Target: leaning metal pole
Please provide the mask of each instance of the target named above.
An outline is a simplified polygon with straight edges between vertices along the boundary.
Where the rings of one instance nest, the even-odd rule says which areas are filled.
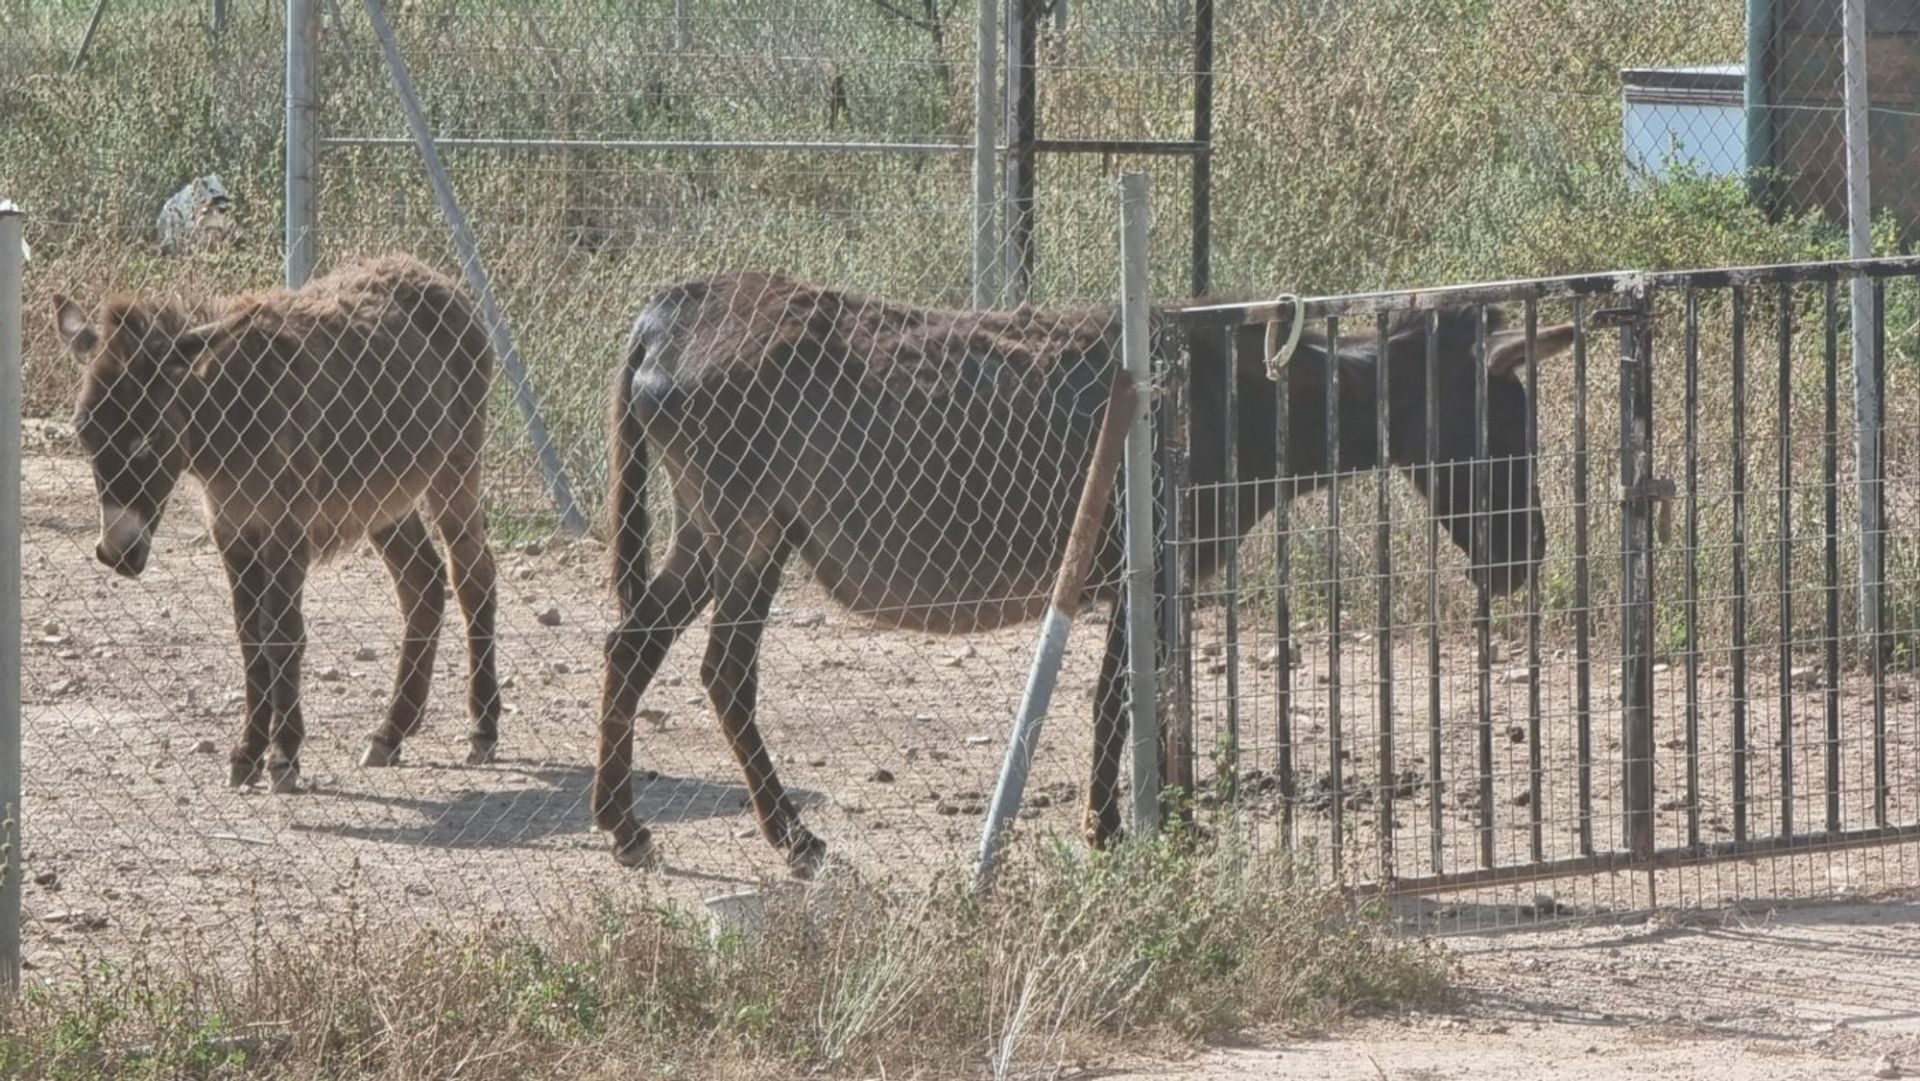
[[[477,296],[496,351],[506,373],[550,495],[566,532],[583,535],[587,526],[573,498],[561,457],[539,412],[534,388],[500,309],[468,222],[454,193],[390,25],[381,0],[364,1],[412,137],[422,157],[435,197],[452,233],[466,279]]]

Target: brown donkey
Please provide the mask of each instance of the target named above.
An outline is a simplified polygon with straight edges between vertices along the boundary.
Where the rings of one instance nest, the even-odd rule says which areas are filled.
[[[745,778],[761,829],[799,875],[812,872],[826,848],[800,821],[755,724],[758,651],[770,605],[788,559],[797,554],[837,602],[880,625],[937,633],[978,632],[1041,616],[1073,516],[1119,351],[1117,310],[960,312],[914,307],[759,273],[689,281],[659,291],[641,308],[611,386],[610,509],[620,623],[608,638],[592,807],[622,864],[643,865],[653,856],[651,833],[632,813],[633,720],[638,703],[674,640],[704,608],[714,609],[701,677]],[[1524,586],[1547,547],[1528,436],[1531,407],[1522,377],[1528,338],[1489,309],[1484,339],[1472,310],[1404,317],[1387,334],[1332,342],[1308,330],[1285,373],[1290,415],[1285,482],[1278,475],[1276,394],[1264,365],[1263,327],[1195,329],[1187,355],[1197,561],[1203,578],[1219,567],[1232,520],[1244,532],[1278,503],[1326,483],[1328,374],[1339,371],[1340,470],[1401,467],[1472,562],[1469,575],[1494,595]],[[1122,617],[1120,515],[1113,514],[1095,559],[1088,593],[1115,606],[1098,681],[1086,827],[1090,842],[1103,844],[1119,830],[1118,764],[1125,747],[1126,620]],[[673,501],[675,531],[657,570],[648,557],[650,451],[662,458]],[[1375,372],[1388,364],[1389,446],[1377,447]],[[1568,347],[1574,327],[1538,327],[1535,359]],[[1476,383],[1485,380],[1485,453],[1477,450]],[[1242,484],[1226,488],[1227,441],[1236,443]],[[1238,412],[1226,410],[1228,381],[1237,388]]]
[[[395,255],[354,263],[294,291],[275,290],[232,298],[218,317],[197,324],[178,306],[145,299],[109,298],[92,318],[65,297],[56,297],[58,327],[69,348],[86,359],[74,428],[92,464],[102,514],[97,559],[122,575],[137,576],[147,564],[153,532],[182,473],[192,474],[204,487],[208,528],[226,564],[245,673],[246,720],[230,756],[230,784],[257,784],[264,772],[274,792],[296,791],[303,733],[299,675],[305,643],[301,594],[310,566],[370,536],[394,580],[406,627],[388,719],[370,734],[362,765],[389,766],[425,711],[445,598],[445,570],[420,514],[423,507],[448,547],[455,590],[466,621],[469,653],[470,763],[492,758],[500,705],[494,658],[495,572],[478,491],[492,357],[488,336],[473,306],[451,281],[411,258]]]

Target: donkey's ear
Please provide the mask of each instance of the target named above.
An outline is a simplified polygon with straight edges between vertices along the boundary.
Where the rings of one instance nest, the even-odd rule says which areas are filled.
[[[90,356],[98,341],[98,335],[81,307],[63,294],[55,294],[53,299],[57,326],[62,339],[72,353],[83,358]]]
[[[186,378],[194,362],[205,349],[216,328],[212,323],[186,330],[176,337],[169,352],[160,365],[162,373],[170,379],[177,381]]]
[[[1526,358],[1526,333],[1524,329],[1500,331],[1489,336],[1487,347],[1487,364],[1490,376],[1511,376],[1519,372],[1524,366]],[[1542,360],[1566,351],[1573,344],[1578,326],[1573,323],[1536,327],[1535,340],[1535,360]]]

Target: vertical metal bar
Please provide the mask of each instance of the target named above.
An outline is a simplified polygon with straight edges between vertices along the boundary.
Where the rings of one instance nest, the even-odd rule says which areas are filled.
[[[1622,331],[1621,396],[1622,572],[1623,624],[1622,723],[1624,834],[1625,845],[1635,861],[1651,860],[1654,851],[1652,698],[1653,609],[1652,432],[1651,387],[1653,298],[1643,293],[1634,298],[1635,317]]]
[[[1792,554],[1793,532],[1792,497],[1792,340],[1793,286],[1789,283],[1780,283],[1777,294],[1777,331],[1778,365],[1776,436],[1779,486],[1777,555],[1779,620],[1778,691],[1779,697],[1780,837],[1791,836],[1794,828],[1793,809],[1794,787],[1793,764],[1793,661]]]
[[[1190,529],[1183,514],[1179,440],[1187,409],[1185,379],[1176,379],[1165,385],[1159,408],[1153,412],[1159,470],[1154,489],[1159,512],[1156,520],[1158,585],[1155,608],[1163,667],[1158,699],[1159,745],[1151,750],[1160,756],[1161,793],[1174,784],[1173,739],[1181,723],[1178,715],[1183,703],[1179,663],[1181,578]],[[1179,345],[1192,371],[1190,337]],[[1166,806],[1156,801],[1155,818],[1160,818]]]
[[[1775,66],[1768,62],[1775,29],[1774,11],[1776,0],[1745,0],[1746,45],[1745,54],[1744,105],[1746,116],[1746,162],[1750,196],[1756,204],[1764,207],[1769,203],[1768,180],[1772,159],[1773,130],[1770,101]]]
[[[1700,656],[1698,631],[1699,585],[1698,429],[1699,353],[1698,293],[1690,286],[1685,292],[1685,483],[1686,515],[1684,609],[1685,631],[1685,711],[1687,843],[1691,849],[1700,846],[1699,749],[1700,696],[1699,691]]]
[[[91,12],[81,40],[70,63],[68,74],[76,74],[86,60],[97,32],[103,20],[109,0],[98,0]]]
[[[1867,299],[1870,319],[1868,371],[1872,393],[1865,403],[1873,418],[1872,447],[1872,482],[1863,493],[1863,519],[1870,512],[1875,533],[1861,540],[1871,555],[1870,572],[1871,617],[1869,646],[1872,651],[1874,739],[1875,803],[1876,826],[1887,826],[1888,768],[1886,727],[1887,701],[1886,672],[1887,649],[1885,595],[1886,586],[1883,539],[1885,495],[1882,470],[1883,434],[1879,421],[1884,412],[1884,283],[1875,279]],[[1855,337],[1860,338],[1860,327],[1855,324]],[[1856,386],[1857,400],[1861,390]]]
[[[1238,334],[1231,330],[1225,334],[1224,379],[1224,476],[1216,506],[1216,520],[1223,511],[1226,519],[1224,532],[1216,521],[1215,535],[1220,537],[1224,599],[1224,657],[1226,665],[1225,744],[1221,749],[1225,777],[1221,797],[1230,804],[1236,799],[1240,760],[1240,721],[1239,674],[1240,640],[1239,613],[1240,603],[1239,542],[1241,530],[1239,472]]]
[[[1126,446],[1125,501],[1127,557],[1127,603],[1129,660],[1132,824],[1135,836],[1145,837],[1157,830],[1160,781],[1157,664],[1154,575],[1155,533],[1150,409],[1152,378],[1148,284],[1149,193],[1147,176],[1132,172],[1121,177],[1122,347],[1126,367],[1139,391]]]
[[[1296,795],[1292,717],[1292,669],[1290,505],[1295,488],[1290,450],[1290,384],[1293,368],[1284,369],[1274,388],[1276,477],[1275,526],[1275,592],[1277,760],[1281,801],[1281,834],[1290,844],[1294,838],[1294,803]],[[1271,326],[1267,333],[1271,341],[1276,332]]]
[[[1730,382],[1732,485],[1731,498],[1732,530],[1732,618],[1730,654],[1732,673],[1732,776],[1734,835],[1736,841],[1747,840],[1749,751],[1747,728],[1748,687],[1747,658],[1747,622],[1746,483],[1747,449],[1745,431],[1746,399],[1746,364],[1745,333],[1746,293],[1744,287],[1736,286],[1732,289],[1731,377]]]
[[[1194,297],[1204,296],[1210,289],[1211,221],[1211,152],[1214,86],[1214,0],[1196,0],[1194,15],[1194,49],[1195,79],[1193,101],[1193,141],[1201,147],[1192,159],[1191,219],[1192,263],[1191,292]],[[1057,0],[1063,8],[1065,0]]]
[[[1536,574],[1529,578],[1527,606],[1530,858],[1537,863],[1545,859],[1544,834],[1544,785],[1541,671],[1541,588]],[[1534,473],[1530,478],[1534,492],[1538,492],[1538,383],[1537,360],[1538,306],[1536,300],[1528,299],[1525,306],[1527,416],[1525,451]],[[1532,551],[1532,535],[1529,531],[1524,557],[1530,568],[1539,554]]]
[[[284,201],[284,283],[290,288],[300,287],[311,277],[317,260],[317,221],[315,195],[317,184],[317,136],[315,121],[318,104],[317,73],[318,18],[315,0],[286,0],[286,47]]]
[[[1440,631],[1438,569],[1440,524],[1436,513],[1428,515],[1427,558],[1427,694],[1430,854],[1433,874],[1444,873],[1443,754]],[[1429,492],[1437,492],[1439,474],[1438,413],[1439,382],[1438,373],[1439,312],[1435,311],[1426,314],[1424,411],[1425,455]]]
[[[993,307],[998,296],[997,187],[997,153],[999,112],[997,47],[999,0],[978,0],[977,56],[974,113],[975,132],[973,166],[972,306],[977,310]]]
[[[1476,307],[1473,376],[1474,459],[1469,479],[1472,505],[1472,562],[1477,572],[1474,624],[1476,647],[1476,688],[1478,755],[1479,860],[1482,867],[1493,867],[1495,860],[1494,767],[1492,707],[1492,667],[1489,521],[1491,477],[1488,443],[1487,317],[1485,304]]]
[[[1194,594],[1197,587],[1199,545],[1203,530],[1193,489],[1191,449],[1192,443],[1191,390],[1183,390],[1181,400],[1184,406],[1175,416],[1172,432],[1172,466],[1168,480],[1173,488],[1178,524],[1183,531],[1173,534],[1184,543],[1172,554],[1178,565],[1170,606],[1174,635],[1173,648],[1170,655],[1173,666],[1173,720],[1163,740],[1166,757],[1162,772],[1166,785],[1174,789],[1183,803],[1181,814],[1188,813],[1184,803],[1194,792],[1193,616]]]
[[[22,598],[21,559],[22,508],[21,503],[21,435],[23,338],[22,281],[24,215],[10,209],[0,209],[0,614],[0,687],[0,998],[19,988],[21,965],[22,857],[22,761],[23,719],[21,694]]]
[[[216,34],[222,34],[227,30],[228,14],[228,7],[227,0],[210,0],[209,11],[209,29]]]
[[[539,411],[535,390],[500,309],[467,219],[456,197],[421,108],[381,0],[364,0],[407,124],[425,166],[435,197],[452,233],[464,275],[478,299],[496,351],[507,377],[562,525],[570,534],[584,534],[587,525],[572,496],[564,465]],[[312,0],[289,0],[290,5],[310,4]]]
[[[1587,401],[1588,377],[1585,300],[1574,299],[1571,314],[1575,324],[1574,352],[1574,462],[1573,495],[1575,507],[1574,544],[1575,577],[1576,771],[1579,851],[1583,855],[1593,855],[1591,645],[1592,622],[1589,535],[1590,501]]]
[[[1342,608],[1340,560],[1340,525],[1339,478],[1341,467],[1340,442],[1340,322],[1336,316],[1327,319],[1327,362],[1325,384],[1325,460],[1328,476],[1327,492],[1328,526],[1325,536],[1326,593],[1328,609],[1327,681],[1330,772],[1332,794],[1331,815],[1331,849],[1333,869],[1337,875],[1343,867],[1344,829],[1344,788],[1341,660]]]
[[[1826,829],[1833,834],[1842,830],[1841,795],[1842,791],[1839,677],[1840,655],[1840,585],[1838,539],[1838,416],[1837,404],[1838,369],[1837,284],[1831,280],[1825,284],[1823,299],[1824,333],[1823,491],[1824,495],[1825,648],[1824,665],[1826,728]]]
[[[1872,632],[1877,647],[1883,618],[1876,608],[1882,595],[1878,573],[1885,566],[1879,549],[1882,537],[1877,490],[1883,478],[1879,434],[1883,411],[1873,351],[1862,331],[1875,322],[1875,289],[1867,279],[1857,276],[1851,280],[1856,458],[1858,467],[1861,597],[1861,630]],[[1871,256],[1871,200],[1869,170],[1868,88],[1864,0],[1842,0],[1844,129],[1845,133],[1849,254],[1855,260]]]
[[[683,52],[689,47],[689,41],[687,11],[687,0],[674,0],[673,25],[673,36],[674,48],[676,52]]]
[[[1006,211],[1005,216],[1006,240],[1005,258],[1006,304],[1018,305],[1029,297],[1035,261],[1033,230],[1037,125],[1037,0],[1007,0],[1005,30],[1007,156],[1005,160]]]
[[[1391,513],[1389,483],[1392,464],[1391,427],[1391,360],[1387,346],[1390,330],[1390,316],[1384,312],[1378,315],[1375,333],[1379,347],[1375,373],[1375,453],[1376,511],[1375,551],[1377,600],[1376,645],[1377,754],[1379,762],[1379,793],[1376,801],[1380,841],[1380,870],[1383,882],[1393,880],[1395,867],[1394,831],[1396,767],[1393,738],[1394,704],[1393,579]]]

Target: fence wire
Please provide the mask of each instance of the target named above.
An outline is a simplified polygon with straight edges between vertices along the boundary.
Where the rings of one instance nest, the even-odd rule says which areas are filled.
[[[81,56],[91,2],[0,0],[11,30],[0,43],[0,192],[28,210],[26,604],[29,960],[51,973],[136,944],[224,958],[342,916],[403,923],[542,920],[613,891],[724,892],[786,868],[761,837],[699,671],[711,622],[690,627],[640,702],[637,798],[662,848],[664,879],[620,873],[589,808],[605,636],[614,625],[604,527],[581,539],[563,534],[502,379],[491,387],[481,495],[498,574],[499,760],[468,768],[458,599],[450,595],[427,717],[393,772],[357,769],[366,737],[387,713],[405,631],[381,559],[358,542],[307,580],[302,796],[228,789],[226,756],[245,714],[243,670],[225,572],[187,482],[155,534],[152,566],[131,582],[97,564],[97,493],[71,416],[80,378],[50,316],[55,291],[84,303],[126,291],[193,312],[279,278],[284,4],[235,0],[217,31],[197,2],[110,8]],[[972,5],[907,2],[617,4],[570,0],[564,4],[389,4],[395,31],[576,494],[593,522],[605,521],[607,383],[639,308],[662,284],[760,268],[895,303],[960,307],[969,300],[975,42]],[[1806,6],[1782,2],[1762,48],[1767,95],[1748,94],[1742,4],[1703,0],[1663,7],[1382,2],[1221,4],[1216,31],[1210,244],[1216,294],[1330,291],[1631,266],[1708,265],[1842,254],[1837,40]],[[1026,627],[941,636],[884,629],[842,609],[796,560],[767,614],[759,726],[808,826],[867,873],[910,879],[952,865],[973,838],[1032,645]],[[1495,610],[1499,853],[1527,851],[1536,808],[1547,852],[1579,844],[1569,737],[1574,538],[1587,538],[1589,636],[1597,659],[1614,639],[1609,372],[1593,367],[1587,494],[1574,492],[1568,364],[1540,370],[1543,507],[1552,544],[1540,579],[1544,674],[1529,678],[1524,614]],[[462,267],[405,130],[363,11],[323,3],[318,245],[322,273],[397,250],[460,282]],[[1054,1],[1035,10],[1036,138],[1181,141],[1193,137],[1195,3]],[[1111,177],[1122,165],[1154,174],[1154,296],[1187,293],[1193,157],[1041,152],[1035,166],[1033,300],[1065,312],[1118,294]],[[1474,699],[1471,601],[1444,535],[1428,604],[1428,511],[1390,482],[1393,621],[1440,627],[1440,669],[1417,637],[1395,640],[1393,699],[1421,724],[1435,674],[1449,718]],[[1342,477],[1338,532],[1314,498],[1297,500],[1290,528],[1301,673],[1324,671],[1329,550],[1341,550],[1347,611],[1371,614],[1381,583],[1349,575],[1373,553],[1373,478]],[[1234,674],[1242,756],[1272,755],[1268,609],[1275,526],[1264,519],[1242,547],[1242,665],[1202,651],[1195,693],[1205,754]],[[1369,623],[1349,613],[1339,691],[1303,683],[1297,696],[1300,785],[1378,771],[1364,734],[1330,747],[1331,703],[1366,733],[1376,705]],[[1092,702],[1061,694],[1023,831],[1078,834]],[[1437,835],[1419,795],[1401,796],[1398,859],[1467,859],[1479,839],[1449,786]],[[1592,670],[1594,836],[1613,823],[1608,714],[1617,664]],[[1874,77],[1874,145],[1907,146],[1913,89],[1890,74]],[[1885,149],[1877,151],[1883,247],[1909,239],[1913,220]],[[1090,611],[1069,650],[1063,686],[1093,687],[1103,619]],[[1450,785],[1478,769],[1477,722],[1443,733],[1440,765]],[[1303,849],[1353,795],[1333,782],[1293,817]],[[1625,877],[1557,906],[1637,907],[1653,899]],[[1700,618],[1730,619],[1728,559],[1715,553]],[[676,521],[663,471],[654,483],[656,562]],[[1701,451],[1709,493],[1731,486],[1721,433]],[[736,145],[826,141],[921,148],[842,153]],[[1344,865],[1379,863],[1357,805]],[[1839,854],[1827,863],[1869,884],[1902,872]],[[1754,532],[1752,583],[1770,582],[1778,547]],[[1703,501],[1702,554],[1724,534],[1727,506]],[[1423,769],[1426,730],[1399,750],[1395,774]],[[1778,598],[1754,584],[1749,617],[1760,636]],[[1686,896],[1806,892],[1800,879]],[[1824,813],[1815,776],[1796,785],[1803,818]],[[1201,604],[1195,634],[1225,634],[1221,608]],[[1273,782],[1242,766],[1241,791],[1270,802]],[[1541,740],[1513,741],[1539,690]],[[1661,551],[1659,597],[1678,597],[1672,550]],[[1070,473],[1067,448],[1048,445],[1026,459]],[[1718,786],[1702,832],[1733,828]],[[1780,793],[1756,778],[1752,813],[1778,808]],[[1812,621],[1821,601],[1793,594],[1795,621]],[[1819,553],[1794,540],[1794,568],[1818,566]],[[1758,114],[1770,119],[1764,156],[1749,139]],[[1711,872],[1776,876],[1776,863]],[[1757,295],[1748,332],[1772,326]],[[1889,417],[1888,461],[1906,445]],[[983,322],[941,341],[974,344]],[[1704,777],[1727,784],[1719,750]],[[1757,398],[1751,430],[1773,432]],[[961,354],[1006,359],[996,342]]]

